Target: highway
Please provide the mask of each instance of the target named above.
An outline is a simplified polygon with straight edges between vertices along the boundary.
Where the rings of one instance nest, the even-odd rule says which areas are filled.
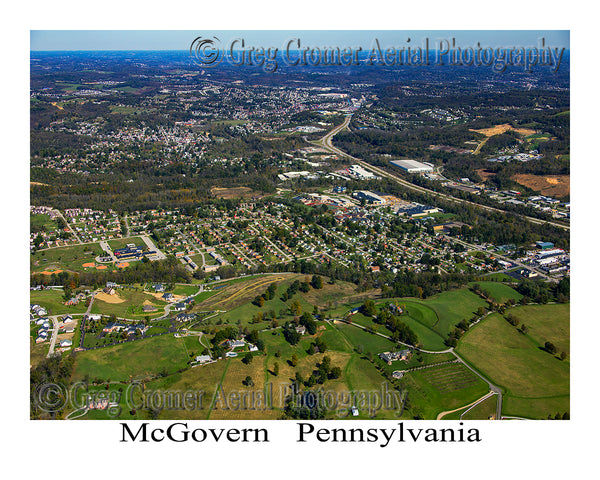
[[[390,179],[412,190],[440,197],[452,202],[471,206],[492,212],[509,213],[501,209],[483,205],[454,197],[453,196],[431,190],[411,183],[378,167],[373,166],[366,162],[350,155],[337,148],[332,145],[332,138],[338,133],[348,127],[353,114],[348,114],[342,124],[336,127],[319,140],[313,143],[341,156],[349,158],[366,169],[376,174]],[[510,212],[513,214],[535,224],[549,224],[565,230],[570,230],[570,226],[531,217]]]

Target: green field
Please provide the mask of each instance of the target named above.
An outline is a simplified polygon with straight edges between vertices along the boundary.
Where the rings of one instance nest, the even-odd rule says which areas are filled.
[[[564,412],[569,410],[569,360],[563,361],[541,349],[544,342],[551,337],[557,344],[568,348],[568,336],[569,312],[568,305],[546,305],[542,308],[520,307],[511,309],[511,313],[518,316],[529,328],[528,334],[524,335],[511,325],[499,314],[492,314],[473,329],[469,330],[461,340],[457,348],[457,352],[483,373],[494,383],[506,392],[502,415],[521,416],[532,418],[546,418],[548,414],[554,415],[557,409]]]
[[[444,411],[449,411],[471,403],[486,394],[489,390],[487,383],[477,377],[463,365],[454,363],[411,372],[405,375],[402,380],[408,389],[408,408],[411,415],[420,415],[425,419],[436,419],[438,414]]]
[[[482,282],[474,282],[469,285],[479,284],[482,290],[488,291],[493,298],[499,303],[505,303],[507,300],[512,299],[518,302],[523,296],[511,287],[502,283],[498,282],[480,281]]]
[[[77,352],[75,370],[73,376],[74,381],[83,380],[87,375],[90,380],[100,378],[105,381],[128,381],[132,378],[154,376],[163,370],[167,373],[172,373],[185,367],[189,358],[181,339],[176,339],[170,334],[131,342],[120,345],[93,350]]]
[[[40,228],[44,227],[45,231],[49,232],[57,230],[58,226],[57,222],[51,219],[49,215],[43,214],[30,214],[30,226]]]
[[[140,237],[128,237],[124,238],[109,240],[108,243],[110,247],[113,251],[117,249],[124,248],[129,244],[134,244],[138,247],[140,247],[144,250],[148,249],[145,243]]]
[[[199,289],[200,288],[196,285],[175,285],[175,286],[171,292],[175,295],[189,296],[198,293]]]

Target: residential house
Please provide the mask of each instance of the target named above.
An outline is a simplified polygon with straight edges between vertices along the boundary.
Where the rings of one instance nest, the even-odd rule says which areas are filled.
[[[228,340],[227,344],[229,348],[233,348],[232,349],[245,346],[245,341],[243,340]]]
[[[174,310],[177,311],[183,311],[186,309],[186,305],[182,302],[178,302],[178,303],[174,305]]]

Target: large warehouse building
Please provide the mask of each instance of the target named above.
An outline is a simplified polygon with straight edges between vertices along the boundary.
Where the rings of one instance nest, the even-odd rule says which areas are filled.
[[[409,173],[422,173],[433,172],[433,166],[429,164],[422,163],[414,160],[394,160],[390,162],[399,167]]]

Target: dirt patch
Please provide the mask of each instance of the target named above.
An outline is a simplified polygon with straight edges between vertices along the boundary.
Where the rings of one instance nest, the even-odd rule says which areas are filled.
[[[570,193],[570,175],[547,175],[545,176],[529,174],[516,174],[510,178],[518,183],[527,187],[543,195],[558,198],[568,196]]]
[[[209,192],[219,198],[227,199],[240,198],[249,198],[257,196],[257,195],[251,188],[247,187],[237,187],[227,188],[213,187]]]
[[[61,273],[64,270],[56,269],[58,270],[47,271],[49,270],[42,271],[40,272],[36,272],[45,275],[49,275]]]
[[[165,301],[165,300],[162,293],[157,293],[145,292],[146,294],[151,295],[158,299],[158,300]],[[173,295],[174,302],[175,301],[180,301],[186,298],[185,296],[179,295]]]
[[[476,171],[481,178],[484,182],[489,178],[494,176],[496,174],[488,171],[484,169],[477,169]]]
[[[110,295],[103,292],[101,292],[95,295],[95,299],[103,301],[107,303],[114,304],[124,303],[126,301],[125,300],[119,297],[118,294]]]
[[[489,128],[481,129],[470,129],[470,131],[480,133],[488,137],[504,133],[509,130],[512,130],[522,135],[528,136],[538,133],[534,130],[522,128],[514,128],[509,124],[503,124],[501,125],[497,125]]]
[[[49,186],[48,184],[37,182],[30,182],[30,185],[41,186]]]

